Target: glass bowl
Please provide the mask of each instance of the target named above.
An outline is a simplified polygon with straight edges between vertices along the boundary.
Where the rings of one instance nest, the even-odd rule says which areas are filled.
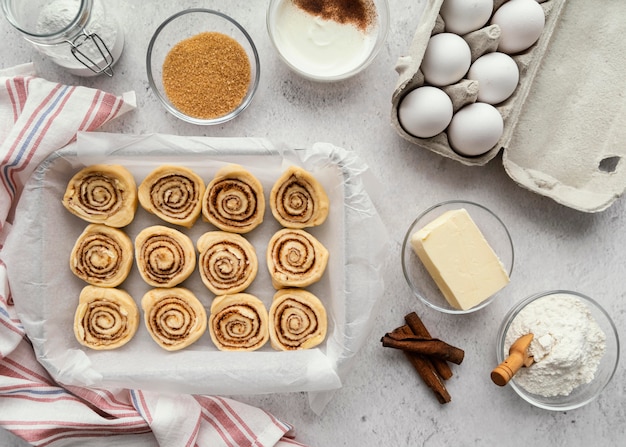
[[[258,87],[260,75],[260,62],[256,47],[249,34],[240,24],[230,17],[220,12],[208,9],[194,8],[178,12],[167,19],[157,28],[150,41],[147,52],[146,60],[148,81],[151,88],[166,110],[183,121],[200,125],[214,125],[224,123],[236,117],[249,106]],[[216,32],[230,37],[237,41],[245,51],[250,65],[250,82],[244,97],[236,107],[220,116],[209,118],[201,118],[187,114],[177,108],[168,97],[165,91],[162,78],[163,70],[163,64],[167,55],[174,46],[180,42],[204,32]],[[222,90],[216,87],[216,91]]]
[[[390,14],[388,0],[364,0],[365,4],[373,6],[376,12],[375,17],[370,26],[364,26],[364,31],[349,23],[340,25],[336,20],[317,17],[294,4],[293,0],[270,0],[266,16],[266,25],[271,42],[282,60],[291,70],[306,78],[316,81],[337,81],[349,78],[363,71],[375,58],[385,42],[389,29]]]
[[[467,314],[483,308],[490,304],[499,293],[493,295],[472,308],[464,310],[458,309],[450,305],[423,264],[413,250],[410,241],[411,235],[447,211],[465,208],[482,233],[485,238],[500,260],[509,276],[511,276],[514,262],[514,250],[512,240],[507,228],[500,218],[487,208],[474,202],[461,200],[454,200],[440,203],[429,208],[420,214],[409,227],[403,241],[401,253],[402,269],[406,280],[412,291],[424,304],[438,311],[450,314]]]
[[[558,294],[563,294],[575,297],[584,303],[606,336],[606,350],[600,362],[594,377],[591,382],[579,386],[566,396],[555,396],[547,397],[529,392],[516,382],[516,375],[508,383],[522,399],[539,408],[556,411],[565,411],[575,409],[583,406],[595,399],[608,384],[615,373],[619,360],[619,340],[617,330],[609,314],[594,300],[580,293],[566,290],[555,290],[536,294],[521,301],[510,310],[505,317],[498,333],[496,350],[497,364],[501,363],[508,355],[509,347],[506,341],[506,336],[513,322],[522,310],[531,303],[541,299],[548,299]]]

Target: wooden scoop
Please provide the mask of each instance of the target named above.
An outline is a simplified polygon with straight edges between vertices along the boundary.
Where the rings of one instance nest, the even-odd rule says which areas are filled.
[[[534,335],[531,333],[518,338],[511,346],[509,350],[509,356],[491,372],[491,379],[496,385],[503,386],[507,384],[510,380],[519,370],[522,366],[527,367],[531,366],[534,362],[533,357],[529,355],[528,350],[530,344],[533,339]]]

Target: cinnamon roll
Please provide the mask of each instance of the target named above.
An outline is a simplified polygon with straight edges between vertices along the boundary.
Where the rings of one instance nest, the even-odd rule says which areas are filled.
[[[80,344],[95,350],[109,350],[121,347],[132,339],[137,330],[139,322],[139,311],[132,297],[123,290],[112,288],[104,288],[88,285],[82,289],[79,299],[79,303],[75,313],[73,329],[77,340]]]
[[[191,228],[201,213],[201,199],[204,194],[205,186],[201,177],[187,167],[165,165],[154,170],[143,180],[138,189],[138,198],[141,205],[145,210],[157,216],[166,222],[184,227]]]
[[[317,346],[325,339],[327,331],[327,317],[325,308],[319,299],[307,290],[295,289],[280,289],[274,296],[269,312],[269,329],[271,346],[278,350],[289,350],[308,349]]]
[[[198,240],[196,245],[199,252],[198,264],[201,278],[203,282],[210,291],[217,295],[223,295],[237,293],[246,289],[255,278],[258,270],[258,260],[253,245],[240,235],[221,231],[214,231],[203,234]]]
[[[328,263],[329,253],[322,243],[318,241],[315,237],[303,230],[297,229],[280,229],[269,241],[266,253],[266,259],[273,286],[277,289],[291,287],[306,287],[318,281],[322,276]]]
[[[128,225],[134,218],[137,206],[137,189],[135,181],[131,173],[121,165],[105,165],[99,164],[85,167],[73,176],[67,186],[62,202],[66,209],[83,220],[92,223],[99,223],[118,228]]]
[[[202,204],[202,212],[204,219],[224,231],[243,234],[249,232],[262,223],[265,210],[265,201],[262,183],[248,171],[239,165],[228,165],[218,170],[214,178],[207,187]]]
[[[173,288],[158,288],[148,291],[143,297],[141,303],[144,314],[145,325],[154,341],[165,350],[173,351],[182,349],[197,341],[206,331],[207,323],[207,317],[206,312],[202,304],[190,290],[180,287]]]
[[[211,314],[209,318],[209,330],[211,338],[218,349],[224,351],[253,351],[262,347],[269,340],[268,321],[268,313],[261,300],[252,295],[244,293],[219,296],[214,299],[211,308]]]
[[[326,220],[329,210],[329,199],[323,187],[312,174],[298,166],[290,166],[281,176],[272,187],[270,194],[270,208],[276,220],[284,227],[298,229],[320,225]]]
[[[135,253],[136,263],[140,274],[146,283],[154,287],[173,287],[179,284],[189,277],[195,268],[196,262],[195,251],[193,243],[189,237],[177,230],[164,226],[156,225],[144,229],[135,238]]]
[[[127,277],[132,267],[133,259],[133,245],[131,239],[121,230],[101,224],[89,224],[78,238],[72,250],[70,257],[70,269],[75,275],[91,285],[103,287],[115,287],[121,284]]]

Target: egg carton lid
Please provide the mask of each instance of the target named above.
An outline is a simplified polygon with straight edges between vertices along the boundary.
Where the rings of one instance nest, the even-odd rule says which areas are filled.
[[[591,213],[607,209],[626,189],[626,95],[622,93],[623,75],[626,70],[626,60],[619,55],[626,54],[626,42],[623,38],[623,19],[626,15],[626,2],[590,2],[582,0],[546,0],[544,6],[551,8],[544,32],[531,59],[525,64],[527,83],[520,83],[517,100],[506,110],[504,134],[496,147],[482,156],[470,159],[459,156],[443,141],[413,142],[430,150],[468,165],[484,165],[502,151],[503,165],[508,175],[521,186],[573,209]],[[401,135],[410,140],[397,121],[397,105],[403,93],[419,84],[419,67],[432,30],[440,19],[439,10],[444,0],[429,0],[425,6],[407,56],[399,57],[396,69],[400,75],[392,99],[392,124]]]

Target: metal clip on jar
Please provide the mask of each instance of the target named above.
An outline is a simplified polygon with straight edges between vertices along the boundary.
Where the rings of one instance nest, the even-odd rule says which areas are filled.
[[[102,73],[113,77],[113,66],[120,56],[124,43],[124,35],[117,22],[113,17],[106,14],[102,0],[1,0],[3,12],[10,23],[40,52],[71,73],[80,76],[94,76]]]

